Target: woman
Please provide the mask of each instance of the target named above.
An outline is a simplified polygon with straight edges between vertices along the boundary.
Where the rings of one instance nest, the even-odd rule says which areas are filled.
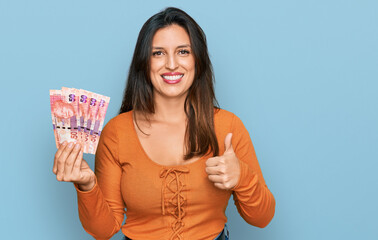
[[[202,30],[192,18],[180,9],[168,8],[150,18],[141,29],[137,42],[119,115],[109,121],[102,132],[95,158],[95,174],[82,157],[81,145],[63,144],[57,151],[53,170],[59,181],[72,181],[77,189],[80,220],[85,230],[97,239],[110,239],[121,227],[126,239],[228,239],[228,232],[224,229],[226,221],[225,211],[229,198],[233,194],[238,211],[247,222],[255,226],[264,227],[268,224],[274,215],[275,199],[266,186],[248,133],[239,118],[227,111],[218,108],[214,94],[212,66],[208,54],[205,36]],[[125,212],[127,217],[126,222],[122,225]]]

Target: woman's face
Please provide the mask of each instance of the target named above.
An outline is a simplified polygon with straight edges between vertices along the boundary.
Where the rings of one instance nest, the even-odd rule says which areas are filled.
[[[152,42],[152,54],[150,60],[150,68],[151,70],[150,75],[154,90],[155,97],[174,98],[186,96],[188,90],[193,83],[195,72],[195,62],[190,43],[190,39],[185,29],[177,25],[170,25],[157,31],[154,36]]]

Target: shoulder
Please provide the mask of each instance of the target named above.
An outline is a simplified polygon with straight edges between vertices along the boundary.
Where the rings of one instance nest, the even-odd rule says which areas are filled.
[[[104,127],[102,133],[107,134],[114,134],[118,135],[123,133],[128,130],[133,126],[132,123],[132,111],[130,111],[128,112],[122,113],[110,119]]]
[[[118,115],[112,118],[109,122],[112,122],[114,124],[121,123],[125,121],[131,121],[132,119],[132,111],[128,111],[130,112],[125,112]]]
[[[220,108],[218,109],[214,109],[214,126],[216,131],[219,132],[229,132],[232,128],[233,123],[235,116],[236,115],[231,112]]]
[[[125,112],[118,115],[110,119],[106,125],[107,126],[111,126],[115,127],[120,125],[124,125],[127,122],[132,122],[132,111],[128,111],[130,112]]]
[[[224,109],[218,108],[220,109],[215,108],[214,111],[214,119],[218,120],[229,121],[227,120],[232,120],[236,115],[233,113]]]
[[[240,118],[233,113],[224,109],[215,109],[214,116],[214,124],[216,129],[226,131],[237,131],[241,129],[244,129],[245,127],[243,123]]]
[[[214,116],[214,123],[216,128],[225,128],[230,130],[239,125],[242,124],[242,123],[238,116],[237,116],[233,113],[224,109],[215,109]]]

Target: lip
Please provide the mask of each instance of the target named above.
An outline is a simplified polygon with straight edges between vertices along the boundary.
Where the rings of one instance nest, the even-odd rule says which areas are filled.
[[[177,72],[169,72],[165,73],[161,75],[163,79],[163,81],[169,84],[175,84],[179,83],[182,79],[184,75],[183,73]],[[176,75],[181,75],[183,76],[177,79],[171,80],[164,78],[164,76],[178,76]]]
[[[183,73],[179,72],[169,72],[161,74],[164,76],[168,76],[181,75],[185,75]]]

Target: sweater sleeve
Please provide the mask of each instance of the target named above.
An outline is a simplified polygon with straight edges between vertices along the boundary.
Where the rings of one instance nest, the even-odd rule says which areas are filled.
[[[253,145],[249,134],[242,122],[235,114],[233,117],[231,130],[233,134],[232,141],[235,153],[239,160],[241,173],[238,184],[232,189],[234,201],[239,213],[247,223],[262,228],[268,225],[275,213],[275,200],[272,194],[266,185],[257,159]]]
[[[121,189],[120,185],[121,181],[122,169],[118,157],[118,139],[115,122],[111,119],[103,130],[99,141],[95,157],[95,167],[96,183],[93,189],[86,192],[80,191],[76,185],[75,185],[77,192],[79,217],[84,229],[97,240],[101,240],[110,239],[114,234],[118,232],[121,227],[124,218],[125,206],[121,193]]]

